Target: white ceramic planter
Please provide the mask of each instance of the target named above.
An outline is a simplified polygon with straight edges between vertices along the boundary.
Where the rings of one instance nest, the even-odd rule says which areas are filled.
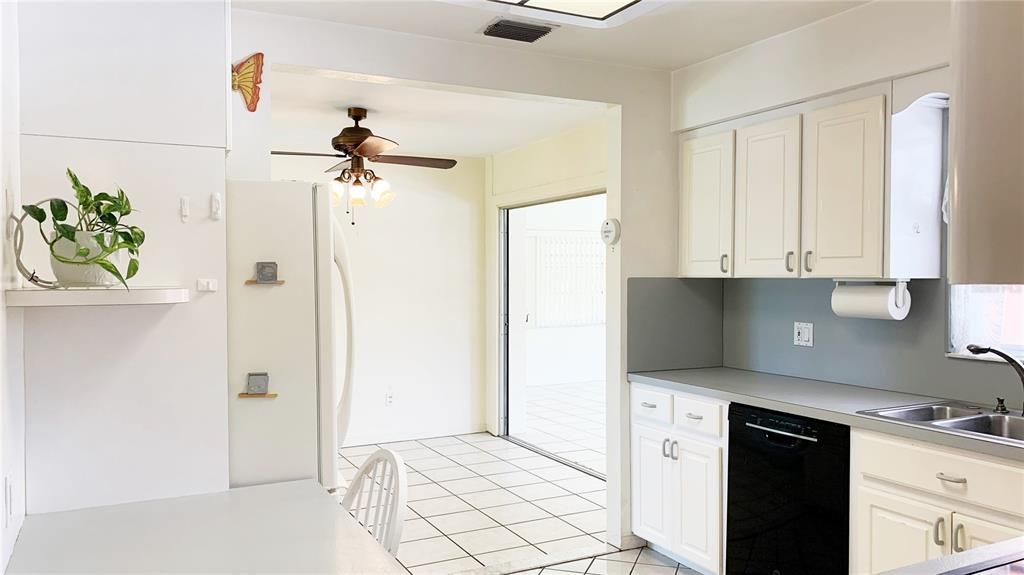
[[[51,255],[50,259],[52,269],[61,287],[105,287],[119,284],[117,278],[96,264],[80,264],[66,263],[59,261]],[[76,239],[79,244],[89,249],[89,255],[84,257],[76,256],[77,248],[76,244],[64,238],[58,239],[54,246],[54,251],[63,258],[84,261],[101,253],[101,248],[93,237],[96,232],[76,231]],[[107,257],[108,261],[121,269],[121,251]]]

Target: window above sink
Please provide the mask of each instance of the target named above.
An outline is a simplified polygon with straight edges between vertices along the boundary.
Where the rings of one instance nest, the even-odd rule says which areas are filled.
[[[975,356],[966,351],[966,346],[972,343],[1001,349],[1019,359],[1024,359],[1024,285],[952,285],[949,294],[949,323],[950,355],[963,358],[1000,360],[994,356]]]

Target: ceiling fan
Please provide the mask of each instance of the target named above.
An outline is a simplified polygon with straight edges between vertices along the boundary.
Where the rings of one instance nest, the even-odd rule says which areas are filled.
[[[272,150],[271,155],[305,156],[347,158],[328,169],[324,173],[342,171],[335,180],[338,185],[336,191],[340,197],[342,188],[347,188],[350,203],[354,206],[365,205],[368,186],[370,195],[377,207],[383,207],[390,203],[394,196],[389,183],[372,170],[365,167],[364,161],[387,164],[394,164],[442,169],[450,169],[456,165],[456,160],[448,159],[384,154],[398,146],[397,142],[374,135],[371,130],[359,125],[367,116],[367,109],[358,107],[349,107],[347,116],[354,121],[354,125],[345,128],[331,140],[332,147],[338,153],[297,152]]]

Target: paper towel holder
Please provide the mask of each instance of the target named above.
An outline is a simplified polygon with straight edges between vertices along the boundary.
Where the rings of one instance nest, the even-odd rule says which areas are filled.
[[[845,283],[866,283],[894,285],[896,289],[895,303],[898,309],[903,309],[907,304],[908,288],[909,280],[904,279],[894,280],[869,280],[847,279],[834,279],[836,287]]]

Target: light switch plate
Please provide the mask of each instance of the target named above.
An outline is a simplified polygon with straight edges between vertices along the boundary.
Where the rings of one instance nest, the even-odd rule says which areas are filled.
[[[813,323],[803,322],[794,322],[793,341],[794,346],[813,347]]]

